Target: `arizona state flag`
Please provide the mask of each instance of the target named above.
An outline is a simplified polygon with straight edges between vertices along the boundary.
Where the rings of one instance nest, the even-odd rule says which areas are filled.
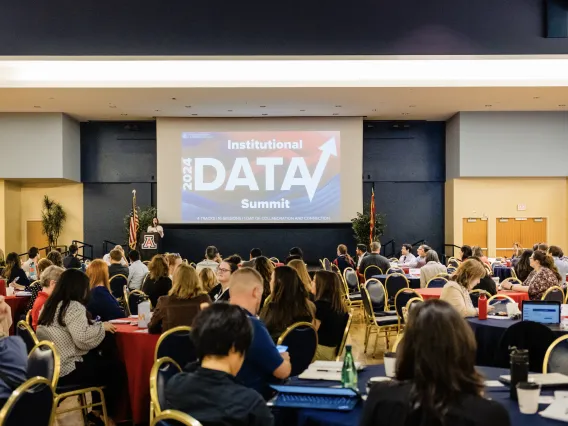
[[[132,213],[130,218],[129,233],[129,246],[132,250],[136,249],[137,241],[137,235],[139,227],[139,221],[137,212],[136,207],[136,189],[131,192],[133,193],[132,208]]]
[[[375,201],[374,186],[372,189],[372,194],[370,208],[370,243],[372,243],[373,242],[373,238],[375,225]]]

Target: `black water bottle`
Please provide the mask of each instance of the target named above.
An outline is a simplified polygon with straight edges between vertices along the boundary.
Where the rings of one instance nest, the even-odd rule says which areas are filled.
[[[513,348],[510,355],[510,374],[511,378],[510,383],[510,398],[517,401],[517,391],[516,387],[519,382],[525,382],[528,380],[529,364],[529,352],[525,349],[521,349]]]

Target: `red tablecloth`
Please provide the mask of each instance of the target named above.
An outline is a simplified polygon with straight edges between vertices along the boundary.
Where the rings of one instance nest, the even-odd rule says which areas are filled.
[[[421,288],[414,290],[422,296],[424,300],[433,299],[439,299],[443,288]],[[529,300],[528,293],[513,291],[508,291],[502,290],[497,293],[511,297],[514,301],[518,303],[520,309],[523,300]]]
[[[28,303],[30,299],[30,296],[6,296],[5,299],[6,303],[10,306],[12,315],[12,321],[13,323],[10,329],[10,335],[14,335],[14,328],[17,323],[20,319],[20,315],[21,316],[26,314],[26,308]]]
[[[129,400],[134,424],[149,423],[150,385],[149,378],[154,359],[154,354],[159,335],[137,332],[140,329],[136,326],[124,324],[115,324],[117,329],[116,338],[119,353],[126,370],[128,385]]]

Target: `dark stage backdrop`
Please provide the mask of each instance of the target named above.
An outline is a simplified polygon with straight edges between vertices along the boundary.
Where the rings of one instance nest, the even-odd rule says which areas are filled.
[[[437,249],[443,247],[444,223],[444,136],[445,122],[409,122],[396,124],[389,122],[364,122],[364,204],[368,206],[372,182],[375,184],[377,211],[386,213],[387,232],[381,241],[396,240],[396,251],[404,241],[411,242],[424,238]],[[84,187],[84,217],[85,241],[95,246],[95,256],[102,256],[102,241],[107,240],[124,243],[123,218],[130,210],[132,189],[136,189],[139,206],[156,205],[156,126],[154,122],[89,122],[81,124],[81,162]],[[163,250],[178,252],[184,257],[195,261],[201,259],[207,245],[216,245],[223,255],[238,253],[246,258],[251,247],[260,247],[266,254],[284,259],[292,246],[301,246],[308,262],[313,263],[322,257],[334,258],[337,244],[346,243],[353,255],[355,246],[350,223],[345,224],[299,225],[284,224],[266,225],[185,225],[165,224],[166,237],[163,242]]]

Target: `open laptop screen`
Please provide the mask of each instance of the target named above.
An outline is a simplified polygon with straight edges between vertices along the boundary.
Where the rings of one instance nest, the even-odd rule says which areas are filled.
[[[348,388],[317,387],[315,386],[289,386],[271,385],[272,388],[281,393],[307,394],[320,395],[339,396],[350,397],[354,397],[358,395],[358,393],[352,389]]]
[[[522,321],[532,321],[544,324],[557,324],[561,322],[561,307],[560,302],[554,301],[523,301],[522,308]]]

